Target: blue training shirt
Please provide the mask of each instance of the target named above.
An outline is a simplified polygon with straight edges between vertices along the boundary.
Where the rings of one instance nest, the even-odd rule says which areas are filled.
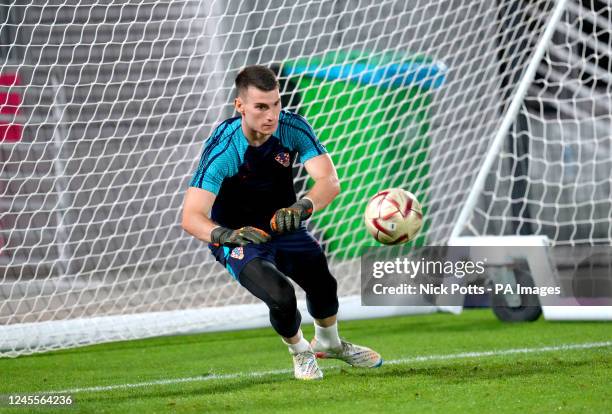
[[[292,167],[297,155],[302,163],[327,151],[317,138],[312,128],[302,116],[288,111],[281,111],[277,131],[264,143],[258,147],[250,145],[241,128],[242,117],[230,118],[219,125],[207,141],[200,159],[199,165],[190,182],[190,186],[207,190],[217,195],[211,211],[211,219],[223,226],[234,229],[249,225],[257,227],[267,232],[271,231],[269,223],[275,211],[281,208],[291,206],[296,200],[293,179]]]

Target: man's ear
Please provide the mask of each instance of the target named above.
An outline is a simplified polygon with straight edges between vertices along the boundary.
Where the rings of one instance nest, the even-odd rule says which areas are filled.
[[[244,111],[242,99],[239,96],[235,98],[234,104],[236,111],[243,115],[244,115]]]

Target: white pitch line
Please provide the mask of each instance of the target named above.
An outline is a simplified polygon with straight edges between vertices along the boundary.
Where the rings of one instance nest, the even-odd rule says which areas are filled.
[[[522,348],[502,350],[492,351],[468,352],[455,354],[441,355],[422,356],[386,361],[385,364],[403,364],[413,362],[418,362],[455,359],[478,357],[496,356],[518,354],[542,352],[548,352],[569,350],[597,348],[612,346],[612,341],[607,341],[603,342],[598,342],[578,344],[569,344],[554,346],[549,346],[534,348]]]
[[[227,374],[214,374],[202,376],[166,379],[145,382],[100,386],[87,387],[58,390],[33,392],[28,394],[72,394],[86,392],[99,392],[165,385],[171,385],[183,383],[200,382],[215,380],[226,380],[240,378],[256,378],[271,375],[288,374],[294,371],[290,369],[280,369],[278,370],[272,370],[256,372],[246,372]],[[502,350],[458,353],[454,354],[421,356],[385,361],[383,365],[392,365],[423,362],[430,361],[436,361],[483,357],[508,355],[572,350],[581,349],[603,348],[612,346],[612,341],[606,341],[604,342],[598,342],[575,344],[567,344],[555,346],[548,346],[533,348],[519,348]],[[340,366],[329,366],[325,368],[327,370],[340,368]]]

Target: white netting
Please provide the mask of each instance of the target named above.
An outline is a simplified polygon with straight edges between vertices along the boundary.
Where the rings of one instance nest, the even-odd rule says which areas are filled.
[[[0,323],[0,353],[13,355],[95,342],[177,332],[219,322],[213,317],[195,322],[187,317],[141,330],[134,315],[253,303],[252,299],[215,263],[204,245],[180,229],[182,198],[206,137],[219,122],[233,114],[233,79],[242,66],[258,63],[274,66],[280,73],[286,105],[305,114],[335,159],[344,187],[340,198],[311,222],[312,229],[325,246],[343,296],[358,294],[357,251],[370,242],[360,221],[362,206],[370,195],[384,186],[402,186],[416,193],[424,205],[427,221],[421,243],[443,243],[450,235],[486,153],[539,46],[548,50],[514,123],[509,138],[526,135],[531,143],[529,173],[518,174],[507,162],[523,158],[505,148],[466,228],[475,234],[519,233],[507,223],[532,223],[534,233],[554,233],[559,240],[593,241],[610,238],[610,224],[600,213],[609,208],[609,112],[610,30],[598,23],[591,33],[583,27],[588,19],[609,24],[610,7],[586,8],[577,3],[549,0],[409,1],[313,0],[237,1],[19,1],[2,6],[0,102]],[[115,331],[74,339],[62,331],[52,340],[42,336],[24,341],[21,329],[51,321],[78,321],[85,329],[100,317],[117,315]],[[528,182],[529,192],[518,197],[530,214],[511,219],[519,177]],[[557,6],[566,10],[551,42],[541,42]],[[555,169],[576,170],[576,180],[568,185]],[[227,326],[247,315],[238,312],[220,317]],[[306,184],[303,169],[297,166],[297,189],[304,191]]]
[[[612,239],[612,142],[611,138],[612,114],[612,38],[611,7],[600,2],[580,2],[570,1],[566,3],[565,12],[537,69],[537,73],[489,177],[486,188],[470,224],[468,233],[505,235],[510,234],[535,234],[548,236],[555,245],[609,245]]]

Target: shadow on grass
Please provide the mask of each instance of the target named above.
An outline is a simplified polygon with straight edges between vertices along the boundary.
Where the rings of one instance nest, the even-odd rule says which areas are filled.
[[[533,360],[513,360],[502,362],[467,362],[416,366],[390,365],[378,369],[368,370],[350,368],[330,369],[322,381],[305,383],[294,380],[290,374],[275,374],[266,376],[204,381],[200,383],[178,384],[100,393],[85,394],[77,397],[80,402],[99,403],[112,401],[115,403],[133,400],[148,400],[194,398],[202,396],[216,396],[227,394],[242,393],[251,388],[261,388],[256,392],[269,393],[278,388],[283,388],[288,385],[295,388],[297,392],[334,392],[343,387],[360,384],[365,380],[370,384],[377,381],[382,387],[390,381],[404,380],[421,383],[424,378],[440,383],[453,384],[465,384],[470,382],[504,380],[513,377],[527,378],[536,375],[549,374],[556,375],[560,372],[569,372],[574,369],[592,366],[612,365],[605,356],[595,358],[591,355],[588,360],[566,360],[555,357],[543,361]]]
[[[433,378],[439,381],[449,383],[459,383],[464,384],[468,381],[488,381],[513,377],[522,377],[526,378],[534,375],[553,374],[587,366],[593,366],[612,365],[605,357],[597,358],[589,355],[588,359],[580,360],[566,360],[556,357],[549,358],[545,360],[537,359],[518,360],[514,359],[498,362],[487,361],[483,362],[475,361],[471,362],[465,361],[446,364],[434,363],[434,366],[419,364],[421,366],[397,365],[390,365],[382,369],[365,371],[349,368],[341,368],[338,376],[346,378],[357,377],[362,378],[397,379],[421,377]]]

